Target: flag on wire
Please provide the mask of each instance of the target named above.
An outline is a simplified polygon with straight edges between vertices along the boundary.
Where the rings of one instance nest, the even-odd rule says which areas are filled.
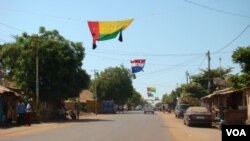
[[[102,41],[111,39],[116,38],[116,37],[119,33],[119,41],[122,42],[123,40],[122,35],[122,31],[126,29],[131,23],[134,20],[132,19],[127,19],[129,20],[117,21],[88,21],[88,25],[93,39],[93,49],[97,48],[96,41]]]
[[[145,63],[145,59],[135,59],[130,61],[132,66],[132,73],[136,73],[142,71],[143,71],[143,70]]]
[[[148,97],[154,97],[154,95],[156,92],[156,87],[147,87],[147,91]]]

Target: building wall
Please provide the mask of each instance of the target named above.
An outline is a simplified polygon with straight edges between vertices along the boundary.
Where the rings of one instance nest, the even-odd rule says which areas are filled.
[[[250,122],[250,88],[249,88],[244,91],[246,99],[246,101],[247,103],[246,102],[247,108],[247,114],[248,118],[247,121]]]

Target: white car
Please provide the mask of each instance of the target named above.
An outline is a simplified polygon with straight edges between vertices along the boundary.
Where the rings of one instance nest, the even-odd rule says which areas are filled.
[[[154,107],[150,104],[145,104],[143,108],[144,112],[144,114],[148,113],[149,112],[153,114],[154,114]]]
[[[139,106],[136,106],[135,110],[136,108],[136,111],[142,111],[143,110],[143,106],[141,105],[137,105]]]

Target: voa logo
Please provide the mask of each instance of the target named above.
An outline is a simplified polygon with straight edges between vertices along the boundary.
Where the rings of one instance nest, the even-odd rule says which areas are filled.
[[[226,132],[228,136],[246,136],[246,133],[244,129],[238,130],[240,129],[226,129]]]

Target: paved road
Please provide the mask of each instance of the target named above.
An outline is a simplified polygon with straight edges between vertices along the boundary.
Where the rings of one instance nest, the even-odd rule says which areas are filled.
[[[175,117],[174,113],[168,114],[170,113],[164,113],[166,114],[160,113],[157,114],[162,118],[165,123],[166,128],[170,134],[171,134],[174,140],[175,141],[221,141],[221,130],[214,126],[212,127],[207,127],[197,126],[189,127],[185,125],[184,126],[183,120]]]
[[[144,114],[141,112],[127,112],[123,114],[90,116],[90,118],[83,118],[76,122],[64,123],[43,124],[39,125],[33,125],[30,127],[19,127],[15,129],[0,129],[0,140],[3,141],[84,141],[146,141],[172,141],[171,136],[166,129],[164,123],[162,119],[159,115],[155,114]]]

